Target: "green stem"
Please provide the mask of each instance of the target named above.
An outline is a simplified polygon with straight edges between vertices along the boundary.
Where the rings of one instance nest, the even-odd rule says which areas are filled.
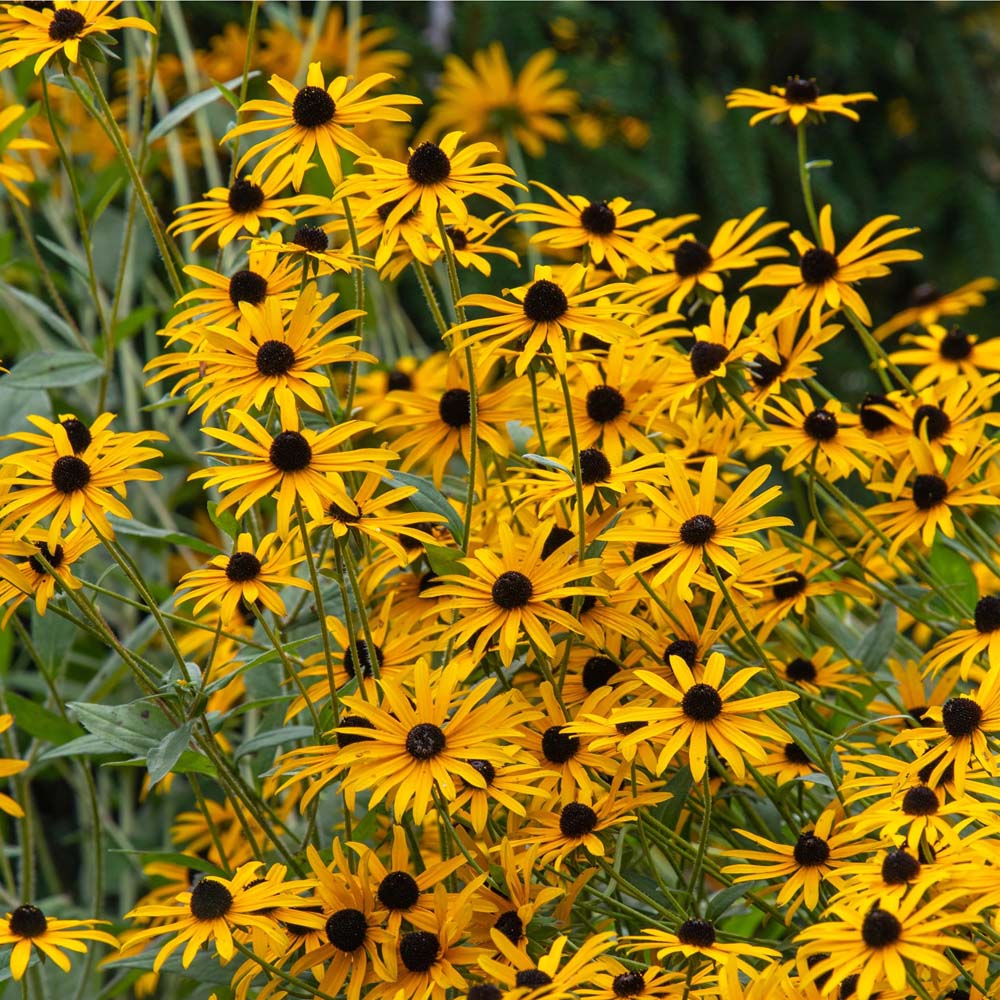
[[[797,145],[798,165],[800,184],[807,214],[817,247],[821,245],[821,236],[813,196],[807,158],[806,133],[806,122],[802,121],[797,127]]]

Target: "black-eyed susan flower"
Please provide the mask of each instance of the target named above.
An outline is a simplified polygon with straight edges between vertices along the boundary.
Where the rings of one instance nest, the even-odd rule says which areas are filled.
[[[962,623],[965,627],[958,628],[945,638],[934,645],[927,653],[924,659],[926,674],[936,675],[957,661],[962,679],[968,679],[977,658],[985,652],[990,669],[1000,668],[1000,595],[983,595],[977,601],[972,619]]]
[[[867,906],[842,904],[835,908],[830,919],[803,930],[797,937],[804,942],[798,953],[803,959],[811,955],[823,956],[808,969],[808,977],[814,981],[828,971],[840,976],[860,974],[855,989],[858,1000],[870,1000],[876,980],[884,977],[894,989],[905,990],[907,985],[907,963],[950,973],[951,964],[941,952],[946,948],[964,949],[965,941],[948,931],[976,918],[975,905],[960,891],[946,892],[923,902],[923,893],[912,891],[900,899],[885,898]],[[966,906],[958,910],[956,903],[965,896]]]
[[[228,275],[192,264],[184,268],[184,273],[206,286],[187,293],[177,300],[177,305],[193,303],[171,317],[161,334],[168,337],[167,347],[179,338],[195,344],[200,342],[199,329],[204,326],[233,327],[242,316],[240,303],[262,307],[267,300],[274,298],[283,312],[292,310],[298,300],[302,277],[275,253],[266,249],[280,239],[280,234],[273,234],[249,251],[247,266]]]
[[[471,460],[472,423],[470,381],[458,364],[452,362],[448,368],[443,390],[438,386],[400,390],[396,395],[401,412],[381,420],[381,428],[404,428],[404,432],[392,442],[402,456],[401,468],[405,471],[429,463],[435,484],[440,485],[449,461],[455,454],[461,454],[468,464]],[[480,366],[475,375],[477,390],[477,444],[481,455],[484,445],[503,458],[510,453],[510,441],[506,428],[507,421],[520,419],[530,404],[525,398],[524,388],[513,380],[492,388],[485,366]],[[485,484],[481,461],[472,474]]]
[[[726,96],[726,108],[756,108],[761,110],[750,118],[749,122],[751,126],[772,117],[780,121],[788,120],[795,126],[808,120],[810,112],[814,113],[814,121],[822,121],[825,114],[837,114],[856,122],[860,120],[858,113],[847,105],[860,102],[878,100],[873,93],[863,92],[844,94],[822,94],[814,78],[802,78],[797,75],[788,77],[784,86],[772,85],[769,93],[747,88],[738,88]]]
[[[471,66],[454,54],[445,55],[443,76],[428,120],[421,132],[421,138],[434,139],[451,128],[460,128],[474,138],[487,140],[504,151],[509,131],[530,156],[542,157],[546,141],[563,142],[567,130],[559,119],[574,112],[577,105],[577,92],[562,86],[567,76],[565,71],[554,67],[556,52],[549,48],[532,54],[515,78],[501,43],[494,40],[487,49],[474,52]]]
[[[655,998],[673,998],[682,996],[686,987],[690,998],[697,998],[704,995],[701,988],[707,982],[703,974],[689,977],[681,972],[667,970],[655,965],[644,968],[636,968],[636,963],[632,962],[627,966],[611,956],[603,956],[601,962],[603,968],[590,974],[590,982],[594,985],[577,990],[580,996],[590,1000],[651,1000]]]
[[[29,765],[30,761],[14,758],[0,758],[0,778],[9,778],[24,771]],[[15,800],[5,793],[0,793],[0,810],[13,817],[21,819],[24,815],[24,810]],[[13,716],[7,712],[6,714],[0,714],[0,734],[7,732],[13,724]]]
[[[486,679],[458,695],[458,689],[470,672],[471,662],[457,659],[431,675],[426,659],[417,663],[411,689],[390,678],[377,683],[382,698],[378,704],[358,695],[346,695],[341,701],[360,722],[347,724],[342,719],[337,734],[364,737],[340,748],[335,755],[336,766],[344,768],[343,786],[346,791],[372,790],[371,807],[388,798],[397,817],[411,811],[416,823],[422,822],[437,793],[450,802],[459,795],[459,780],[477,787],[486,787],[486,780],[471,761],[487,761],[497,767],[525,757],[516,743],[519,725],[537,714],[526,702],[511,696],[486,698],[493,683]],[[314,778],[312,790],[329,780],[321,764],[300,770],[295,779]]]
[[[208,427],[204,432],[233,447],[237,452],[206,452],[210,456],[224,460],[236,460],[234,464],[212,467],[194,472],[190,479],[204,479],[206,487],[214,486],[226,495],[219,504],[220,511],[237,504],[236,516],[241,517],[256,503],[270,495],[277,499],[278,531],[287,535],[294,505],[299,500],[313,520],[322,520],[328,504],[335,501],[346,509],[351,502],[341,477],[344,472],[380,471],[397,455],[387,449],[363,448],[344,451],[342,447],[350,438],[371,425],[356,421],[348,421],[318,432],[302,425],[292,399],[286,396],[279,404],[281,429],[273,435],[255,418],[241,411],[232,411],[231,420],[244,434]]]
[[[418,209],[427,220],[436,220],[439,209],[449,210],[461,225],[469,215],[464,199],[473,195],[487,198],[511,210],[515,204],[502,188],[506,186],[520,186],[511,168],[502,164],[476,164],[481,155],[497,152],[492,143],[476,142],[458,151],[463,132],[449,132],[439,144],[427,141],[412,149],[406,164],[379,156],[359,157],[358,164],[371,168],[370,174],[354,174],[339,185],[335,193],[336,198],[352,197],[360,193],[372,198],[375,206],[393,205],[384,223],[390,228],[398,224],[411,210]]]
[[[351,86],[351,77],[337,76],[326,85],[321,62],[309,63],[305,85],[300,88],[275,73],[268,82],[281,100],[251,100],[240,106],[239,113],[260,112],[269,117],[239,123],[222,137],[223,144],[239,136],[268,132],[276,133],[250,147],[240,158],[237,169],[261,155],[256,170],[265,172],[279,164],[291,166],[290,177],[294,189],[299,189],[311,159],[317,150],[328,175],[335,185],[342,180],[341,149],[363,156],[371,154],[373,149],[353,131],[353,126],[372,121],[410,122],[410,116],[398,106],[420,104],[419,98],[403,94],[387,94],[368,96],[369,92],[392,79],[389,73],[373,74]]]
[[[655,416],[669,408],[670,419],[675,419],[682,404],[710,384],[726,378],[731,367],[748,368],[748,360],[761,358],[772,364],[778,364],[778,354],[765,335],[777,321],[778,315],[759,317],[750,331],[745,331],[751,307],[749,296],[742,296],[729,307],[722,295],[717,295],[709,308],[708,323],[696,326],[693,331],[693,340],[686,357],[675,355],[659,382],[656,393],[661,398],[652,411]]]
[[[622,737],[622,744],[647,739],[661,747],[656,770],[661,774],[677,754],[686,746],[692,775],[699,782],[706,772],[709,744],[740,778],[746,773],[744,761],[763,762],[767,755],[760,742],[761,738],[784,742],[788,740],[781,728],[762,714],[797,700],[799,695],[791,691],[776,691],[740,699],[734,698],[762,668],[743,668],[725,681],[725,658],[720,652],[709,655],[701,681],[697,681],[681,656],[671,656],[672,682],[650,671],[638,670],[635,676],[651,689],[656,701],[651,708],[633,708],[626,706],[611,715],[614,723],[647,723],[640,730]]]
[[[619,283],[599,286],[580,291],[586,269],[581,265],[573,265],[557,278],[550,267],[537,264],[532,283],[504,291],[515,301],[491,295],[476,294],[464,296],[458,305],[489,310],[493,315],[467,321],[452,328],[452,335],[465,331],[475,331],[469,336],[456,339],[456,351],[464,345],[477,345],[478,358],[484,362],[506,347],[515,347],[515,373],[519,376],[524,374],[534,358],[542,353],[551,358],[558,371],[566,371],[570,332],[585,333],[599,340],[611,343],[633,338],[633,330],[617,316],[643,312],[639,306],[603,301],[609,296],[623,291],[629,286]]]
[[[535,961],[524,952],[516,948],[502,932],[494,931],[493,940],[500,955],[501,961],[491,957],[480,959],[479,964],[492,979],[506,987],[508,995],[534,996],[560,1000],[574,996],[577,989],[603,967],[599,957],[613,946],[614,934],[609,932],[589,935],[575,951],[567,953],[569,938],[565,935],[558,936],[549,949]]]
[[[505,665],[513,663],[518,643],[526,638],[543,653],[553,658],[555,648],[545,623],[550,622],[570,632],[580,633],[581,628],[572,616],[555,604],[562,597],[601,593],[595,588],[574,582],[592,575],[599,567],[597,561],[568,565],[574,554],[571,546],[564,546],[545,559],[540,558],[547,533],[540,532],[523,541],[516,540],[509,527],[501,522],[499,526],[500,554],[485,545],[472,549],[470,556],[460,561],[467,573],[443,575],[436,579],[427,594],[439,599],[431,610],[434,614],[450,610],[459,612],[458,619],[445,630],[443,638],[454,636],[462,644],[472,639],[474,657],[481,657],[495,637],[499,635],[499,653]]]
[[[34,904],[23,904],[5,915],[5,927],[0,924],[0,945],[14,945],[9,954],[11,975],[16,982],[23,978],[34,949],[49,959],[64,972],[70,972],[70,962],[64,951],[86,953],[85,941],[96,941],[118,947],[119,941],[108,932],[96,929],[94,925],[109,922],[95,919],[81,920],[65,920],[48,916]]]
[[[383,963],[390,973],[383,982],[376,985],[369,994],[375,1000],[390,1000],[399,996],[412,1000],[445,1000],[450,989],[464,993],[468,987],[468,975],[461,970],[470,968],[488,951],[484,948],[464,943],[473,913],[472,900],[486,875],[480,875],[468,882],[457,895],[450,895],[442,883],[434,888],[434,926],[428,929],[409,930],[382,950]]]
[[[10,68],[27,59],[36,57],[32,72],[37,76],[52,57],[58,53],[74,64],[79,63],[81,46],[85,40],[94,36],[96,41],[109,32],[125,28],[134,28],[155,34],[155,29],[148,21],[137,17],[112,17],[111,12],[121,5],[121,0],[57,0],[52,4],[37,8],[27,4],[8,4],[6,12],[8,23],[0,40],[0,70]]]
[[[929,745],[910,766],[908,773],[915,774],[932,764],[927,784],[937,785],[947,768],[951,766],[956,793],[961,796],[966,790],[966,774],[972,764],[979,764],[991,777],[997,774],[996,754],[990,747],[1000,729],[1000,671],[994,668],[988,671],[976,691],[950,698],[941,706],[928,708],[923,726],[916,730],[904,730],[893,739],[893,744],[918,740]]]
[[[4,559],[0,564],[0,606],[7,606],[1,623],[5,626],[13,613],[28,596],[33,597],[38,615],[44,615],[58,583],[64,589],[78,590],[83,584],[75,577],[71,568],[85,553],[100,543],[91,526],[84,524],[74,528],[51,548],[46,540],[47,532],[42,529],[31,529],[24,538],[13,538],[0,544],[10,554],[26,557],[22,561],[12,565]]]
[[[258,170],[247,176],[238,176],[229,187],[215,187],[206,192],[203,200],[181,206],[175,211],[180,215],[168,227],[168,232],[177,235],[189,232],[198,232],[191,249],[196,249],[216,233],[219,247],[225,247],[242,232],[253,236],[260,232],[262,220],[271,220],[291,225],[296,223],[290,208],[326,205],[327,200],[316,195],[300,194],[281,197],[280,192],[288,185],[290,165],[280,166],[266,175]]]
[[[787,250],[778,246],[758,246],[764,240],[788,226],[786,222],[771,222],[754,229],[766,210],[761,206],[742,218],[733,218],[724,222],[707,246],[690,234],[671,238],[669,248],[665,246],[654,254],[656,273],[635,281],[634,294],[636,301],[648,308],[666,298],[669,312],[676,312],[687,297],[699,287],[716,294],[722,294],[724,287],[723,277],[728,271],[757,267],[761,261],[787,256]],[[662,236],[662,222],[683,223],[698,216],[687,216],[677,220],[661,220],[648,230],[648,236]]]
[[[898,476],[894,482],[872,482],[869,487],[876,492],[888,493],[896,498],[869,508],[865,515],[890,541],[888,556],[891,560],[907,540],[918,534],[925,547],[931,545],[938,530],[948,538],[956,537],[952,511],[982,506],[997,506],[1000,502],[997,490],[1000,485],[1000,475],[990,469],[999,447],[994,443],[985,445],[964,455],[955,455],[946,470],[939,470],[929,449],[917,440],[912,449],[913,473],[904,479]]]
[[[974,280],[950,292],[943,292],[934,283],[923,283],[914,289],[910,297],[911,305],[872,331],[879,342],[909,326],[918,325],[928,328],[945,317],[964,315],[971,309],[984,305],[987,299],[984,293],[998,288],[998,281],[990,276]]]
[[[674,933],[652,928],[623,938],[629,952],[650,950],[660,959],[672,955],[680,955],[687,959],[698,957],[706,959],[718,966],[734,965],[747,976],[754,976],[756,969],[744,959],[755,958],[766,960],[777,958],[779,953],[773,949],[748,943],[744,941],[725,943],[719,940],[715,925],[712,921],[703,918],[691,917],[681,922]]]
[[[261,249],[265,252],[298,263],[301,269],[300,275],[324,276],[336,273],[348,273],[362,269],[368,261],[365,257],[354,254],[350,245],[339,247],[331,245],[327,227],[302,224],[285,240],[281,233],[275,234],[264,240],[258,238],[251,241],[251,247]],[[300,219],[309,213],[303,213]]]
[[[619,279],[624,279],[631,265],[649,272],[653,267],[653,259],[638,239],[639,235],[632,227],[652,219],[655,213],[647,209],[630,209],[631,203],[622,197],[597,201],[578,195],[564,196],[552,188],[539,182],[532,182],[545,192],[555,204],[523,203],[518,207],[517,218],[522,221],[542,223],[544,227],[531,237],[531,242],[549,247],[555,251],[586,249],[594,264],[607,263]]]
[[[870,311],[852,284],[863,279],[885,276],[891,272],[887,264],[920,259],[923,254],[911,249],[882,249],[889,244],[919,232],[919,228],[901,227],[884,231],[886,226],[898,221],[899,216],[883,215],[867,223],[838,253],[831,219],[833,206],[826,204],[819,213],[820,245],[815,244],[799,231],[793,232],[790,238],[800,255],[799,265],[781,264],[768,265],[743,285],[743,289],[761,286],[792,286],[784,297],[781,307],[810,311],[810,323],[817,323],[824,308],[849,308],[868,326],[872,325]]]
[[[340,842],[334,840],[332,864],[325,864],[314,846],[310,844],[306,850],[311,875],[316,881],[316,900],[322,907],[326,942],[316,949],[306,951],[291,967],[292,975],[298,975],[305,970],[324,968],[316,989],[328,995],[336,995],[343,991],[348,1000],[359,1000],[362,989],[373,978],[386,979],[387,975],[380,958],[379,945],[390,942],[392,937],[381,925],[386,915],[375,896],[368,869],[361,865],[356,873],[351,870]]]
[[[352,841],[347,845],[357,853],[372,885],[379,907],[387,913],[383,920],[392,940],[398,940],[403,920],[413,927],[433,931],[436,925],[433,890],[436,885],[442,882],[465,863],[465,858],[461,856],[428,864],[419,872],[414,872],[413,859],[403,826],[394,824],[391,833],[391,845],[389,855],[385,862],[370,845]]]
[[[787,906],[786,919],[789,923],[803,903],[809,910],[815,910],[820,900],[820,886],[824,882],[838,888],[844,885],[839,873],[851,858],[871,850],[875,843],[860,840],[852,828],[834,808],[827,808],[818,820],[800,833],[793,844],[776,842],[749,831],[736,828],[735,833],[767,850],[749,850],[741,846],[724,852],[729,857],[741,859],[740,863],[727,865],[721,870],[725,874],[735,875],[734,883],[781,879],[773,888],[777,891],[776,903],[781,907]]]
[[[221,619],[230,620],[241,601],[251,606],[258,603],[277,615],[285,615],[285,606],[276,588],[289,586],[308,589],[309,584],[293,575],[291,568],[304,557],[294,558],[288,550],[288,542],[280,542],[276,533],[264,535],[255,547],[251,533],[239,534],[232,554],[216,556],[206,567],[190,572],[183,577],[176,590],[175,604],[195,601],[194,615],[210,605],[217,605]]]
[[[674,462],[667,462],[669,493],[641,483],[636,486],[667,523],[661,532],[652,532],[641,527],[613,527],[602,536],[610,540],[665,545],[664,549],[643,555],[616,576],[620,580],[656,567],[650,584],[655,587],[669,581],[670,589],[689,602],[693,596],[691,580],[703,568],[706,558],[732,575],[740,572],[739,557],[761,551],[762,543],[748,536],[757,531],[790,523],[787,518],[776,516],[752,517],[780,494],[781,487],[774,486],[754,495],[770,474],[770,466],[759,466],[747,475],[723,504],[718,502],[718,460],[713,456],[705,460],[700,476],[698,497],[691,492],[687,471]]]
[[[330,386],[330,379],[323,369],[336,363],[375,362],[373,355],[354,349],[359,337],[351,335],[330,339],[330,334],[363,315],[363,310],[346,310],[324,319],[337,296],[319,297],[316,284],[310,283],[301,293],[291,313],[284,312],[276,298],[270,297],[259,306],[240,303],[241,318],[235,329],[219,326],[200,326],[201,350],[176,352],[157,357],[146,368],[157,372],[150,382],[181,374],[171,393],[186,392],[193,411],[203,407],[205,420],[222,407],[231,406],[240,411],[263,411],[272,396],[280,406],[286,400],[299,400],[303,406],[318,411],[324,407],[319,393]]]
[[[900,342],[913,345],[892,352],[888,358],[896,364],[919,366],[919,370],[912,379],[913,388],[919,390],[935,382],[946,382],[960,375],[972,381],[987,371],[1000,371],[1000,340],[979,341],[978,337],[955,324],[948,328],[931,323],[923,334],[903,335]]]
[[[126,434],[116,439],[94,434],[77,420],[70,426],[79,443],[90,438],[81,452],[75,449],[68,430],[62,423],[50,425],[50,439],[42,447],[14,453],[1,461],[0,466],[16,473],[10,480],[11,490],[0,504],[0,517],[4,528],[16,523],[16,533],[22,535],[41,520],[50,518],[45,540],[51,553],[59,543],[62,529],[68,520],[78,527],[87,521],[106,537],[114,536],[107,514],[130,519],[132,514],[119,497],[126,496],[126,484],[131,481],[151,482],[161,479],[159,471],[138,467],[142,463],[161,456],[159,449],[139,445],[138,439],[148,442],[167,440],[166,435],[152,431],[139,434]],[[115,415],[105,414],[108,424]]]
[[[513,217],[498,211],[485,219],[479,219],[471,215],[461,224],[445,215],[445,237],[450,244],[458,266],[465,268],[474,268],[488,278],[493,270],[487,256],[498,256],[519,266],[519,258],[515,252],[505,247],[494,245],[490,242],[503,226],[511,221]],[[446,252],[440,231],[434,227],[428,236],[439,252]]]
[[[201,946],[208,942],[214,943],[221,959],[228,960],[234,955],[233,933],[241,931],[258,931],[283,946],[285,938],[278,919],[307,920],[317,915],[303,912],[310,903],[300,894],[313,887],[313,881],[305,879],[284,882],[257,877],[262,862],[254,861],[240,866],[230,880],[212,875],[203,877],[190,891],[182,892],[169,904],[150,904],[137,907],[125,915],[129,919],[164,918],[154,926],[131,931],[130,944],[166,935],[170,937],[160,946],[152,970],[159,972],[168,957],[183,945],[182,966],[188,968]]]
[[[380,493],[376,492],[385,479],[380,473],[369,472],[353,493],[351,507],[344,508],[332,501],[327,509],[326,516],[321,523],[329,525],[335,538],[341,539],[365,537],[388,548],[403,564],[408,560],[406,548],[400,538],[421,544],[437,544],[438,540],[427,532],[432,525],[445,523],[446,519],[443,515],[423,511],[409,512],[389,509],[418,493],[417,487],[407,486],[389,488]]]
[[[605,857],[607,847],[601,835],[605,830],[622,825],[636,818],[636,811],[647,805],[663,802],[670,798],[669,793],[655,790],[657,784],[639,782],[634,793],[629,782],[629,766],[625,765],[616,771],[608,789],[590,801],[571,801],[560,804],[555,800],[550,807],[530,810],[527,822],[513,841],[515,847],[530,846],[537,849],[540,864],[551,863],[558,872],[565,861],[580,848],[592,857]]]
[[[860,429],[858,416],[845,412],[837,399],[827,399],[817,406],[806,391],[800,388],[795,391],[795,402],[782,396],[773,396],[765,406],[765,412],[772,418],[768,428],[756,434],[753,441],[761,447],[787,449],[781,468],[804,471],[814,463],[816,472],[833,480],[848,477],[853,470],[866,479],[872,470],[870,458],[888,458],[888,453],[881,444],[870,438]]]
[[[571,413],[580,449],[595,447],[601,450],[613,464],[621,463],[628,448],[643,453],[659,450],[653,434],[663,430],[662,422],[650,415],[656,401],[655,388],[665,364],[653,344],[627,344],[621,342],[610,345],[601,363],[581,361],[569,366],[567,374],[570,384]],[[570,439],[569,419],[564,409],[561,390],[548,384],[540,391],[540,396],[552,410],[544,424],[546,444],[551,448]]]

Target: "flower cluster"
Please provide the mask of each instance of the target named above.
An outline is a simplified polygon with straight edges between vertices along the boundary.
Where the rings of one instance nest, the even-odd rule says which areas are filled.
[[[0,594],[7,622],[32,595],[38,616],[56,609],[109,645],[167,728],[147,757],[150,798],[191,776],[190,809],[174,817],[164,858],[144,866],[156,885],[130,911],[119,941],[87,921],[53,919],[27,901],[7,916],[13,977],[23,978],[34,947],[62,968],[83,939],[112,943],[152,978],[208,950],[227,971],[236,997],[302,995],[379,1000],[613,998],[988,997],[1000,990],[1000,785],[1000,439],[1000,356],[993,342],[951,322],[991,286],[980,283],[894,317],[873,317],[866,290],[899,263],[921,260],[916,229],[885,213],[838,237],[832,203],[815,208],[805,138],[831,114],[854,121],[869,93],[828,94],[799,76],[766,93],[740,88],[726,102],[784,130],[803,183],[804,223],[797,229],[757,208],[711,229],[691,213],[662,218],[601,181],[587,194],[532,181],[503,156],[561,141],[576,100],[544,52],[516,80],[500,48],[446,64],[440,103],[405,152],[376,142],[379,128],[406,128],[419,98],[390,89],[403,58],[354,40],[351,73],[330,58],[272,68],[269,97],[243,100],[220,144],[231,154],[229,181],[178,207],[163,246],[190,254],[145,377],[204,446],[182,458],[186,501],[204,511],[201,538],[164,536],[186,556],[162,593],[144,583],[114,529],[144,530],[125,503],[127,483],[155,481],[162,432],[112,430],[113,414],[33,416],[0,468]],[[51,12],[11,6],[0,29],[0,66],[31,56],[87,62],[85,38],[115,28],[153,26],[58,0]],[[121,595],[72,571],[99,552],[111,556],[160,638],[160,649],[120,640],[94,602]],[[846,365],[858,347],[868,355],[855,398],[836,399],[822,382],[823,364]],[[0,761],[0,776],[20,774],[26,761]],[[0,795],[0,808],[18,818],[23,806]]]

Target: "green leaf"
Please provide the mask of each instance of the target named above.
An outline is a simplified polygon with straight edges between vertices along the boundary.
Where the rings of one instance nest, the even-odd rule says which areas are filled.
[[[58,313],[41,300],[27,292],[4,283],[0,283],[0,289],[8,296],[27,308],[41,319],[53,330],[70,343],[77,343],[76,336],[73,330]]]
[[[0,426],[10,431],[26,428],[26,417],[33,414],[46,415],[51,414],[51,406],[45,392],[41,390],[24,391],[8,387],[6,378],[0,381]],[[24,447],[19,441],[0,441],[0,455],[7,455]]]
[[[152,143],[166,135],[197,110],[210,104],[219,99],[220,95],[219,84],[213,80],[212,88],[205,90],[186,99],[176,106],[161,119],[150,131],[148,137],[148,142]],[[242,84],[243,74],[223,83],[221,87],[227,88]],[[247,80],[260,75],[260,70],[254,70],[247,74]]]
[[[145,701],[137,701],[128,704],[115,706],[92,703],[69,702],[67,707],[73,711],[88,732],[105,740],[108,746],[143,758],[159,743],[172,732],[174,728],[156,707]]]
[[[439,576],[450,574],[468,575],[466,570],[459,561],[464,557],[460,549],[427,544],[425,550],[429,562],[434,573]]]
[[[297,740],[314,738],[315,732],[312,726],[302,725],[290,725],[259,734],[243,743],[233,754],[235,760],[257,751]]]
[[[196,773],[212,777],[216,777],[216,770],[210,759],[199,751],[184,750],[172,768],[175,774]]]
[[[672,829],[675,827],[686,804],[687,798],[694,783],[690,768],[685,767],[679,770],[667,784],[665,790],[672,796],[664,805],[660,820],[664,825]]]
[[[116,854],[137,855],[143,865],[157,862],[181,866],[196,871],[219,876],[227,877],[227,873],[215,865],[200,856],[174,852],[156,852],[119,849],[111,849],[109,853]]]
[[[572,477],[572,470],[565,465],[549,457],[533,453],[527,453],[522,457],[526,460],[550,469],[562,472]]]
[[[54,712],[37,703],[8,690],[5,696],[8,708],[14,718],[17,728],[36,738],[58,745],[63,744],[83,735],[83,730],[78,726],[64,719]]]
[[[91,735],[85,735],[48,749],[39,754],[37,758],[39,762],[65,757],[101,756],[122,753],[119,749],[109,746],[107,741],[103,736]]]
[[[190,740],[193,722],[189,720],[165,737],[147,753],[147,764],[151,787],[156,785],[174,768]]]
[[[46,247],[49,251],[83,278],[89,281],[89,275],[85,259],[78,253],[74,253],[61,245],[39,234],[36,238],[39,243]]]
[[[878,621],[863,638],[854,655],[863,671],[873,673],[881,667],[894,644],[897,636],[897,610],[894,604],[886,602],[881,607]]]
[[[719,921],[734,902],[744,897],[748,890],[748,886],[741,884],[730,886],[716,893],[709,902],[706,911],[706,918],[714,923]]]
[[[187,547],[199,552],[214,556],[219,554],[218,548],[206,541],[176,530],[154,527],[135,520],[125,520],[112,515],[108,519],[117,533],[129,536],[160,539],[175,545]]]
[[[214,501],[210,501],[207,506],[209,517],[212,523],[222,532],[234,540],[237,540],[240,530],[239,523],[230,510],[218,512],[218,503]]]
[[[218,92],[237,112],[240,104],[239,95],[227,86],[215,80],[210,78],[210,83]]]
[[[448,527],[455,539],[461,546],[464,534],[464,525],[458,513],[445,497],[428,478],[394,470],[392,474],[392,482],[397,482],[404,486],[409,486],[417,488],[417,493],[410,497],[409,501],[417,510],[442,514],[447,520]]]
[[[979,595],[977,582],[968,559],[949,545],[939,536],[933,545],[930,556],[930,564],[941,581],[959,601],[969,608],[970,615],[977,602]]]
[[[13,366],[5,380],[9,387],[24,390],[74,386],[78,387],[101,376],[103,369],[101,361],[93,354],[81,351],[64,350],[60,351],[32,353]]]

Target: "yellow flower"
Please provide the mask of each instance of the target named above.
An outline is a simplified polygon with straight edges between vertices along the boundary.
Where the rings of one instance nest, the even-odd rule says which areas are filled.
[[[252,100],[240,106],[239,113],[262,112],[270,117],[238,124],[220,140],[225,143],[236,137],[265,131],[275,133],[254,145],[240,157],[237,170],[262,153],[256,172],[265,172],[280,165],[289,169],[293,188],[299,189],[312,156],[317,149],[328,175],[335,184],[343,179],[340,150],[345,149],[357,156],[365,156],[375,152],[351,130],[353,126],[370,121],[409,122],[410,116],[395,106],[421,104],[419,98],[401,94],[366,97],[369,91],[393,78],[387,73],[375,74],[349,88],[350,77],[337,76],[327,86],[320,61],[309,64],[305,87],[298,88],[275,73],[268,82],[282,100]]]
[[[867,92],[845,94],[821,94],[814,78],[804,79],[797,76],[787,78],[785,86],[772,85],[770,94],[749,88],[738,88],[726,96],[726,108],[758,108],[763,109],[751,117],[748,123],[752,126],[773,116],[780,121],[784,115],[795,126],[807,120],[810,112],[814,112],[816,120],[822,121],[824,114],[832,113],[844,116],[853,121],[860,121],[859,114],[846,105],[863,101],[872,101],[877,99],[874,94]]]
[[[501,43],[495,40],[488,49],[474,52],[471,67],[454,54],[445,57],[444,72],[429,119],[421,132],[420,138],[433,139],[452,128],[459,128],[478,139],[485,139],[503,150],[509,133],[532,157],[541,157],[545,150],[545,140],[559,142],[565,141],[566,129],[555,117],[573,114],[577,103],[577,92],[559,86],[566,80],[566,72],[552,68],[557,55],[551,48],[533,54],[515,80]]]
[[[62,949],[80,953],[86,952],[85,940],[98,941],[116,947],[120,944],[117,939],[107,932],[95,929],[93,925],[109,923],[101,920],[65,920],[48,917],[36,905],[22,904],[13,911],[6,914],[6,928],[0,927],[0,946],[10,944],[14,945],[8,956],[13,980],[19,981],[23,978],[34,948],[64,972],[70,972],[70,962]]]
[[[899,228],[879,233],[888,225],[898,220],[899,216],[883,215],[867,223],[838,253],[831,221],[832,207],[827,203],[819,213],[820,245],[816,245],[797,230],[790,237],[801,257],[799,266],[784,264],[768,265],[756,276],[743,285],[742,289],[761,286],[795,286],[787,292],[780,308],[810,309],[810,324],[817,324],[824,305],[834,309],[849,308],[868,326],[873,325],[869,310],[853,285],[858,280],[889,275],[888,263],[922,259],[922,253],[907,249],[882,250],[887,244],[919,232],[917,227]]]
[[[75,65],[79,61],[81,42],[89,37],[128,27],[135,28],[155,34],[155,30],[149,22],[137,17],[114,18],[110,16],[111,12],[121,5],[122,0],[56,0],[51,9],[34,9],[26,5],[11,4],[7,6],[6,16],[15,23],[7,25],[0,39],[0,70],[6,69],[37,55],[32,72],[37,76],[52,57],[59,52]]]

